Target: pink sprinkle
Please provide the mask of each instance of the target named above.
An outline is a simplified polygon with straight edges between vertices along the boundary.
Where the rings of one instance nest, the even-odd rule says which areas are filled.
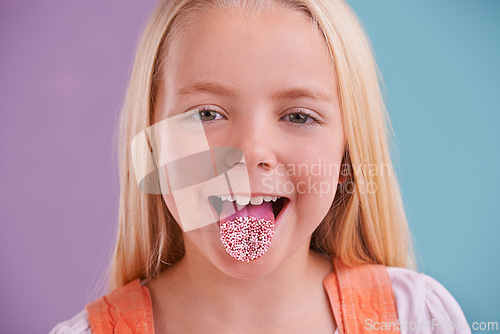
[[[274,222],[264,219],[258,219],[252,216],[247,217],[238,217],[232,220],[221,222],[220,229],[221,236],[220,238],[228,254],[235,259],[244,262],[248,262],[259,258],[266,253],[271,243],[272,238],[274,234]]]

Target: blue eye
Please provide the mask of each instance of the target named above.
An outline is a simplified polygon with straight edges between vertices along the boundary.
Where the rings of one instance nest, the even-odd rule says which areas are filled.
[[[321,123],[317,118],[305,111],[301,110],[301,111],[289,113],[280,119],[285,120],[297,126],[310,126],[321,125]]]

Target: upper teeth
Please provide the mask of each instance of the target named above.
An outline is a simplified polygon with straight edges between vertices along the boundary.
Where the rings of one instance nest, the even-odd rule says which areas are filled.
[[[236,195],[234,196],[229,195],[225,196],[218,196],[221,200],[225,201],[229,201],[233,202],[236,201],[238,205],[248,205],[249,203],[253,205],[258,205],[262,204],[263,201],[269,202],[271,201],[275,202],[279,197],[271,196],[256,196],[252,197],[241,195]]]

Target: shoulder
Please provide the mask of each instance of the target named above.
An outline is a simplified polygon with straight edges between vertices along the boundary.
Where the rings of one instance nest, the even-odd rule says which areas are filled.
[[[62,322],[58,324],[51,330],[49,334],[91,334],[91,330],[88,319],[88,315],[86,310],[83,310],[69,320]]]
[[[69,320],[60,323],[53,328],[50,334],[91,334],[93,326],[97,324],[98,332],[131,332],[129,326],[135,327],[144,325],[147,328],[152,328],[152,313],[150,296],[148,290],[139,279],[137,279],[117,288],[106,295],[94,300],[86,305],[85,309]]]
[[[409,332],[427,333],[448,333],[453,332],[451,325],[458,329],[454,333],[470,333],[466,319],[462,310],[458,303],[448,290],[440,283],[433,278],[425,274],[416,272],[408,269],[395,267],[387,267],[393,290],[399,320],[402,326],[406,326]]]

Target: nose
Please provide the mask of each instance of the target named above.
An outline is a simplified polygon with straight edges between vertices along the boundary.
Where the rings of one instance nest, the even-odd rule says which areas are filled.
[[[232,151],[232,154],[228,154],[227,158],[227,162],[230,167],[234,166],[239,163],[243,163],[247,165],[249,172],[260,170],[269,170],[275,168],[277,163],[276,149],[277,151],[276,128],[273,129],[273,123],[268,121],[263,121],[264,117],[257,117],[248,115],[248,117],[243,117],[231,127],[228,140],[231,147],[238,148],[244,155],[237,154],[238,150]]]

